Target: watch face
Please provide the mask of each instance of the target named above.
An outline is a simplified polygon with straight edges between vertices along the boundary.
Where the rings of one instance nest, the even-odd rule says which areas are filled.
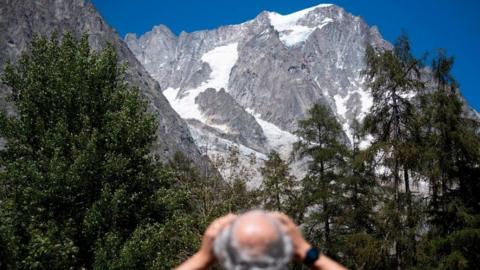
[[[313,247],[308,250],[304,260],[304,263],[308,266],[312,265],[318,258],[320,253],[318,249]]]

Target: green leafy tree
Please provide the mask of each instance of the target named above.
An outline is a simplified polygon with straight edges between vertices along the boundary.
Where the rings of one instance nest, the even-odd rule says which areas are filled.
[[[146,104],[139,95],[138,89],[127,84],[124,78],[124,68],[119,64],[114,48],[110,45],[97,53],[90,49],[87,35],[78,40],[66,33],[61,40],[54,35],[49,39],[38,37],[33,39],[29,52],[22,55],[17,65],[7,65],[1,82],[12,90],[11,100],[18,110],[17,116],[0,115],[0,133],[6,140],[6,148],[0,151],[0,217],[1,267],[8,269],[78,269],[82,268],[113,269],[127,265],[146,269],[162,246],[134,250],[133,245],[150,245],[144,242],[151,231],[155,231],[151,239],[163,239],[163,243],[182,243],[178,238],[192,236],[189,231],[179,231],[177,239],[171,240],[166,231],[172,222],[172,218],[188,210],[190,206],[188,195],[185,190],[177,190],[177,181],[173,174],[162,167],[150,153],[156,130],[155,117],[147,112]],[[179,249],[187,254],[191,244]]]

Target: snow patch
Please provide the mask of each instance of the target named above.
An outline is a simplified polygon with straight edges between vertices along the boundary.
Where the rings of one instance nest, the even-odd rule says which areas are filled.
[[[287,131],[283,130],[277,126],[265,120],[261,119],[260,115],[255,113],[253,109],[247,108],[246,111],[252,115],[261,127],[266,138],[268,144],[271,149],[275,149],[284,159],[289,157],[290,152],[293,144],[299,140],[297,136]]]
[[[178,96],[180,89],[178,88],[167,88],[163,93],[174,110],[184,119],[195,119],[200,121],[203,123],[219,129],[225,132],[228,132],[228,126],[224,125],[215,125],[208,122],[210,121],[203,116],[198,106],[195,102],[195,98],[202,92],[209,88],[214,88],[217,90],[223,88],[228,92],[228,84],[231,70],[235,64],[238,58],[238,43],[233,43],[231,44],[217,47],[209,51],[202,56],[201,60],[209,65],[212,70],[210,77],[207,81],[202,83],[199,87],[184,91],[182,96]]]
[[[373,104],[373,98],[369,92],[364,90],[359,90],[356,92],[360,95],[361,107],[361,111],[360,116],[362,120],[370,110]]]
[[[337,111],[338,112],[336,113],[345,118],[345,113],[346,115],[347,109],[345,103],[346,103],[349,97],[350,96],[343,97],[339,94],[338,94],[334,96],[334,99]]]
[[[349,80],[352,82],[353,88],[349,88],[345,97],[340,94],[335,94],[332,98],[335,104],[337,118],[342,126],[342,128],[345,133],[350,141],[353,142],[353,132],[352,127],[350,127],[351,122],[348,121],[347,113],[353,113],[359,122],[362,122],[365,117],[370,111],[373,104],[373,98],[369,90],[365,88],[365,77],[357,77]],[[366,148],[370,143],[372,139],[366,138],[361,142],[361,148]],[[350,108],[349,105],[354,106],[354,108]]]
[[[201,60],[209,64],[212,70],[210,76],[210,80],[206,82],[207,87],[211,87],[220,90],[220,88],[224,88],[227,91],[230,75],[231,70],[237,61],[238,57],[238,43],[233,43],[228,45],[218,47],[206,53],[202,56]]]
[[[280,33],[280,40],[287,46],[292,46],[305,41],[315,29],[320,29],[329,23],[334,21],[330,18],[325,18],[315,27],[310,27],[298,24],[298,21],[306,16],[310,12],[317,8],[328,7],[333,5],[331,4],[322,4],[317,6],[286,15],[282,15],[278,13],[274,12],[269,12],[268,15],[270,22],[274,29]]]
[[[348,123],[347,113],[349,109],[347,105],[351,98],[356,94],[359,96],[360,102],[360,110],[356,116],[358,121],[362,121],[369,112],[370,109],[373,104],[373,99],[370,93],[362,89],[360,89],[349,93],[344,97],[338,94],[333,97],[335,104],[337,117],[339,118],[343,130],[346,134],[350,141],[353,142],[353,130],[351,130],[350,123]],[[363,147],[365,147],[369,144],[370,140],[367,139],[362,142]]]
[[[371,144],[374,138],[373,137],[371,134],[367,134],[367,135],[363,140],[359,142],[359,148],[360,150],[364,150],[368,148]]]
[[[172,107],[182,118],[187,119],[196,119],[202,122],[204,122],[201,112],[198,107],[195,103],[195,97],[201,92],[205,90],[205,88],[200,88],[193,89],[187,92],[186,95],[181,98],[178,98],[178,93],[180,89],[178,88],[172,88],[170,87],[163,91],[164,96],[166,97]]]
[[[343,130],[347,136],[350,142],[353,142],[353,138],[352,133],[350,130],[350,127],[346,117],[347,109],[346,102],[350,99],[350,95],[343,97],[339,94],[338,94],[333,97],[335,103],[337,115],[340,119],[339,118]]]

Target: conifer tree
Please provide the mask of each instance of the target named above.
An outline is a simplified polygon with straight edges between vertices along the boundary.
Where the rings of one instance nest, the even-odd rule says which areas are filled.
[[[285,213],[294,218],[302,211],[297,209],[302,208],[302,206],[297,194],[299,190],[298,181],[290,174],[288,164],[284,161],[283,161],[278,152],[274,151],[269,153],[268,158],[261,169],[261,173],[263,178],[260,188],[260,200],[264,209],[275,211],[280,211]]]
[[[373,232],[373,208],[381,201],[377,194],[379,185],[375,176],[374,169],[367,161],[366,155],[365,151],[360,149],[360,144],[363,138],[361,127],[360,123],[355,119],[352,126],[353,132],[353,137],[352,148],[348,155],[347,164],[344,169],[345,171],[345,187],[346,197],[344,205],[347,210],[344,215],[350,220],[350,232],[355,233],[362,232]]]
[[[422,120],[424,133],[422,134],[424,142],[423,173],[428,178],[431,191],[428,214],[430,229],[423,239],[421,253],[424,257],[420,258],[426,267],[433,267],[445,269],[475,269],[479,259],[480,241],[480,212],[478,195],[480,174],[480,138],[478,131],[480,126],[477,120],[469,118],[465,115],[464,106],[458,91],[458,85],[451,74],[451,70],[454,62],[452,57],[447,57],[444,51],[440,50],[432,62],[432,80],[433,90],[422,95]]]
[[[412,139],[415,135],[413,133],[416,126],[414,107],[410,98],[424,88],[424,84],[421,78],[421,63],[412,55],[409,41],[406,35],[402,34],[397,40],[393,50],[376,50],[371,47],[367,47],[366,58],[367,67],[366,72],[368,85],[372,92],[373,104],[371,111],[365,118],[364,127],[374,137],[370,150],[374,156],[380,156],[380,165],[386,167],[386,176],[393,185],[395,207],[392,216],[399,232],[394,235],[392,244],[395,248],[396,269],[400,269],[403,265],[407,264],[406,259],[412,257],[415,248],[404,246],[414,241],[414,235],[407,231],[413,231],[415,226],[412,218],[413,210],[413,201],[410,187],[412,171],[412,164],[416,147]],[[404,192],[402,195],[400,185],[403,181],[404,187]],[[402,216],[406,216],[408,221],[404,223]],[[402,206],[406,203],[406,209]]]
[[[308,216],[305,221],[306,234],[313,243],[321,245],[330,255],[335,256],[334,243],[337,236],[332,230],[332,226],[341,208],[339,204],[339,199],[342,195],[341,186],[342,177],[338,173],[345,161],[345,157],[347,150],[345,145],[341,138],[344,138],[341,126],[328,108],[319,104],[315,104],[308,112],[306,119],[299,121],[298,128],[296,133],[301,139],[294,144],[294,153],[297,157],[309,159],[309,169],[307,174],[302,181],[302,195],[305,202],[304,206]],[[314,209],[308,213],[307,209]]]
[[[354,119],[352,123],[352,146],[347,156],[346,163],[342,169],[343,181],[343,196],[341,200],[342,212],[338,219],[337,225],[341,233],[341,251],[344,256],[341,261],[349,268],[354,269],[385,269],[390,267],[388,260],[390,248],[387,242],[383,240],[385,236],[383,228],[383,220],[381,220],[379,212],[382,208],[387,198],[383,196],[386,192],[379,182],[375,175],[375,165],[370,161],[369,152],[360,148],[361,142],[365,139],[365,135],[358,120]]]

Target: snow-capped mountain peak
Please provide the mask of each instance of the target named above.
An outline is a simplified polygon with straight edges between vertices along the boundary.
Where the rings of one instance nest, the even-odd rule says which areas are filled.
[[[304,42],[308,37],[315,29],[319,29],[329,23],[333,21],[333,19],[324,16],[318,23],[318,25],[314,26],[309,26],[302,24],[301,19],[305,18],[308,13],[316,11],[316,9],[329,7],[334,6],[331,4],[321,4],[314,7],[309,8],[293,13],[286,15],[282,15],[276,12],[268,12],[268,16],[271,24],[274,28],[274,29],[280,33],[280,38],[283,43],[288,46],[293,46],[301,42]]]
[[[271,12],[263,12],[254,19],[242,24],[225,26],[212,30],[185,33],[175,36],[163,26],[156,28],[140,37],[128,34],[126,41],[139,60],[163,88],[164,93],[172,106],[188,123],[193,136],[199,146],[209,148],[208,154],[226,154],[229,145],[238,144],[243,153],[254,153],[262,160],[271,149],[282,153],[284,158],[288,158],[289,147],[296,138],[294,134],[298,120],[304,118],[308,109],[317,102],[330,107],[343,127],[346,144],[351,140],[351,126],[353,118],[361,118],[367,113],[371,104],[371,97],[366,88],[361,71],[365,68],[364,57],[365,49],[368,44],[378,47],[388,47],[376,28],[371,28],[360,18],[352,15],[335,5],[323,4],[287,15]]]

